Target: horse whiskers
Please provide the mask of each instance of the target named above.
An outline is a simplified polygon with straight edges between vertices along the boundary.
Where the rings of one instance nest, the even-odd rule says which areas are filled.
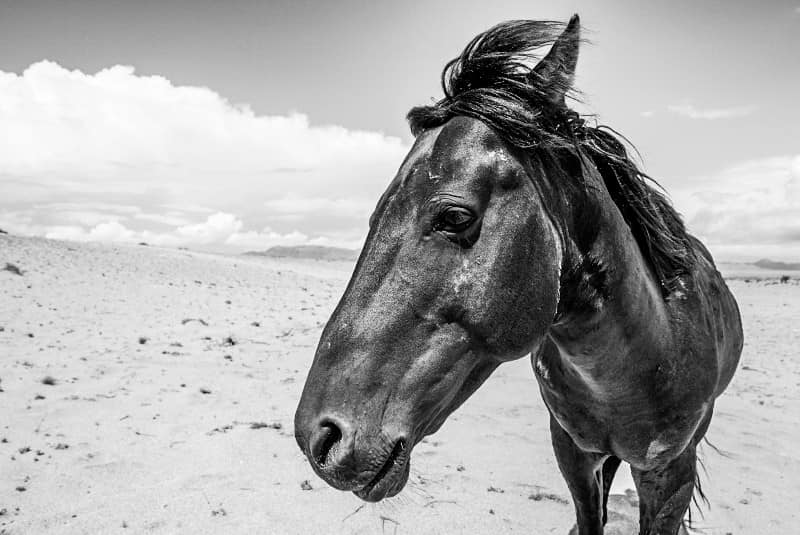
[[[389,513],[397,513],[399,508],[397,503],[391,498],[389,499],[385,499],[375,504],[374,509],[380,516],[384,516]]]
[[[358,513],[359,512],[364,509],[367,504],[365,503],[360,504],[355,510],[350,513],[343,518],[342,521],[343,522],[347,520]]]
[[[406,490],[411,495],[407,494],[405,495],[410,498],[412,495],[423,499],[427,501],[433,498],[433,495],[428,492],[427,490],[420,486],[416,483],[409,483]],[[420,505],[420,504],[415,502],[415,505]]]
[[[422,486],[421,481],[429,481],[421,474],[423,473],[412,465],[411,471],[411,475],[416,477],[416,480],[410,478],[407,487],[408,490],[413,492],[418,496],[426,500],[430,500],[434,497],[426,488]]]

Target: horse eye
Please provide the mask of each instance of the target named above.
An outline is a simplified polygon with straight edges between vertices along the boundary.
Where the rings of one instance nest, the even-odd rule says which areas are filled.
[[[434,223],[434,230],[450,233],[460,233],[467,229],[474,222],[475,218],[473,214],[468,209],[459,207],[450,207],[442,212],[436,219]]]

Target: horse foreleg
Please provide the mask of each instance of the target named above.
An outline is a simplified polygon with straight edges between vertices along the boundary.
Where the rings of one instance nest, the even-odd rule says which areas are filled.
[[[683,518],[689,506],[693,495],[696,469],[696,456],[694,444],[690,444],[681,455],[674,459],[662,468],[645,471],[632,467],[632,473],[639,497],[640,506],[640,535],[676,535],[681,527]]]
[[[696,484],[698,484],[696,447],[705,435],[710,423],[713,412],[713,401],[695,432],[691,442],[683,452],[664,467],[648,471],[638,470],[632,466],[631,471],[639,495],[640,509],[640,535],[673,535],[687,532],[679,531],[683,523],[683,518],[690,505]],[[701,497],[705,499],[698,487]]]
[[[603,470],[602,472],[603,460],[608,456],[581,450],[551,415],[550,422],[551,438],[559,468],[566,482],[573,499],[577,520],[577,535],[602,535],[604,522],[603,507],[604,501]]]
[[[602,469],[603,495],[602,514],[603,525],[607,524],[607,503],[612,483],[617,470],[621,463],[621,459],[615,456],[610,456],[604,461]]]

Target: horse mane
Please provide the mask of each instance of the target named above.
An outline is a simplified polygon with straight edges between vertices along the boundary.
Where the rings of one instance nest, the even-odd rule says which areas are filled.
[[[690,272],[695,259],[689,236],[681,218],[654,180],[639,169],[629,156],[622,136],[606,126],[589,126],[584,118],[561,101],[554,101],[551,96],[555,90],[574,98],[576,94],[568,78],[543,79],[530,69],[539,58],[536,50],[553,46],[565,25],[551,21],[514,20],[499,24],[474,38],[460,55],[447,63],[441,75],[441,84],[445,96],[435,104],[411,108],[407,116],[413,134],[441,125],[457,116],[467,116],[484,122],[509,143],[521,149],[561,152],[566,150],[580,157],[587,154],[597,168],[611,197],[630,229],[644,257],[652,267],[666,297],[680,284],[679,277]]]

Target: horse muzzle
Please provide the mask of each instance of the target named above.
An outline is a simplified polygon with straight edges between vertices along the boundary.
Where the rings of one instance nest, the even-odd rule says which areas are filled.
[[[298,412],[295,424],[295,434],[297,442],[317,475],[334,488],[344,491],[353,491],[356,496],[368,502],[376,502],[399,493],[405,485],[409,476],[411,447],[405,437],[390,438],[387,432],[369,434],[359,431],[357,444],[355,428],[342,419],[329,416],[307,420]]]

